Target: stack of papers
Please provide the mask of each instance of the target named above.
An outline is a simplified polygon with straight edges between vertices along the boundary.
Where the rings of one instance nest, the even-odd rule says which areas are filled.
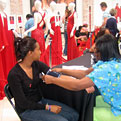
[[[88,68],[82,65],[82,66],[73,65],[71,66],[65,66],[65,65],[61,67],[64,69],[77,70],[87,70]]]

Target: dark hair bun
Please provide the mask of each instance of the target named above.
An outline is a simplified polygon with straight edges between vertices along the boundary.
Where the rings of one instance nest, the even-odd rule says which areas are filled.
[[[35,46],[36,40],[30,37],[26,37],[22,39],[23,38],[18,37],[16,38],[15,39],[14,44],[16,57],[17,61],[21,61],[20,60],[22,61],[25,57],[29,51],[33,51],[35,48]]]

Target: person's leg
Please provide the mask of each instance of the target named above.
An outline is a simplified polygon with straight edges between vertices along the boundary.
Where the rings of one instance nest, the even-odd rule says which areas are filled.
[[[48,103],[50,105],[58,105],[62,107],[62,109],[60,113],[58,114],[64,117],[69,121],[78,121],[79,115],[75,110],[68,106],[59,102],[51,100],[45,99],[44,100],[43,98],[42,103],[47,104]]]
[[[94,121],[121,121],[121,115],[119,116],[114,116],[113,113],[112,113],[110,108],[99,107],[95,107],[94,110]]]
[[[68,121],[68,120],[60,115],[56,114],[46,110],[28,110],[24,112],[25,113],[20,114],[22,121]]]
[[[67,32],[64,32],[65,44],[64,50],[64,54],[67,55]]]

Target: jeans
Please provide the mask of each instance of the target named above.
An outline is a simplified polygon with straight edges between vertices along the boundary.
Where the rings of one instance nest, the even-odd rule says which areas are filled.
[[[62,107],[62,109],[60,113],[58,114],[56,114],[52,112],[45,110],[27,110],[24,112],[20,114],[20,116],[22,120],[23,121],[78,121],[79,115],[75,110],[71,108],[66,105],[56,101],[46,99],[42,99],[39,103],[46,104],[48,103],[50,105],[58,105]]]
[[[65,43],[64,52],[63,52],[66,56],[67,54],[67,42],[68,36],[67,35],[67,31],[64,32]]]

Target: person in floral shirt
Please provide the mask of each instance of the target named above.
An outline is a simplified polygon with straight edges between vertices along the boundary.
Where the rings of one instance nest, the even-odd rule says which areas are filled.
[[[95,91],[93,86],[96,85],[100,92],[105,102],[111,106],[107,107],[109,108],[103,107],[102,110],[100,106],[99,110],[94,111],[94,121],[113,121],[111,120],[120,121],[121,119],[121,56],[119,52],[118,44],[115,38],[110,34],[105,34],[97,39],[96,42],[94,50],[94,53],[96,57],[97,61],[97,63],[90,68],[84,71],[85,70],[70,70],[58,68],[52,70],[58,72],[66,74],[69,76],[63,75],[61,75],[60,78],[53,77],[48,75],[43,76],[43,80],[45,80],[45,83],[48,84],[55,84],[69,90],[77,91],[79,90],[86,89],[88,93]],[[101,118],[103,120],[97,120]],[[74,78],[71,77],[76,77]]]

